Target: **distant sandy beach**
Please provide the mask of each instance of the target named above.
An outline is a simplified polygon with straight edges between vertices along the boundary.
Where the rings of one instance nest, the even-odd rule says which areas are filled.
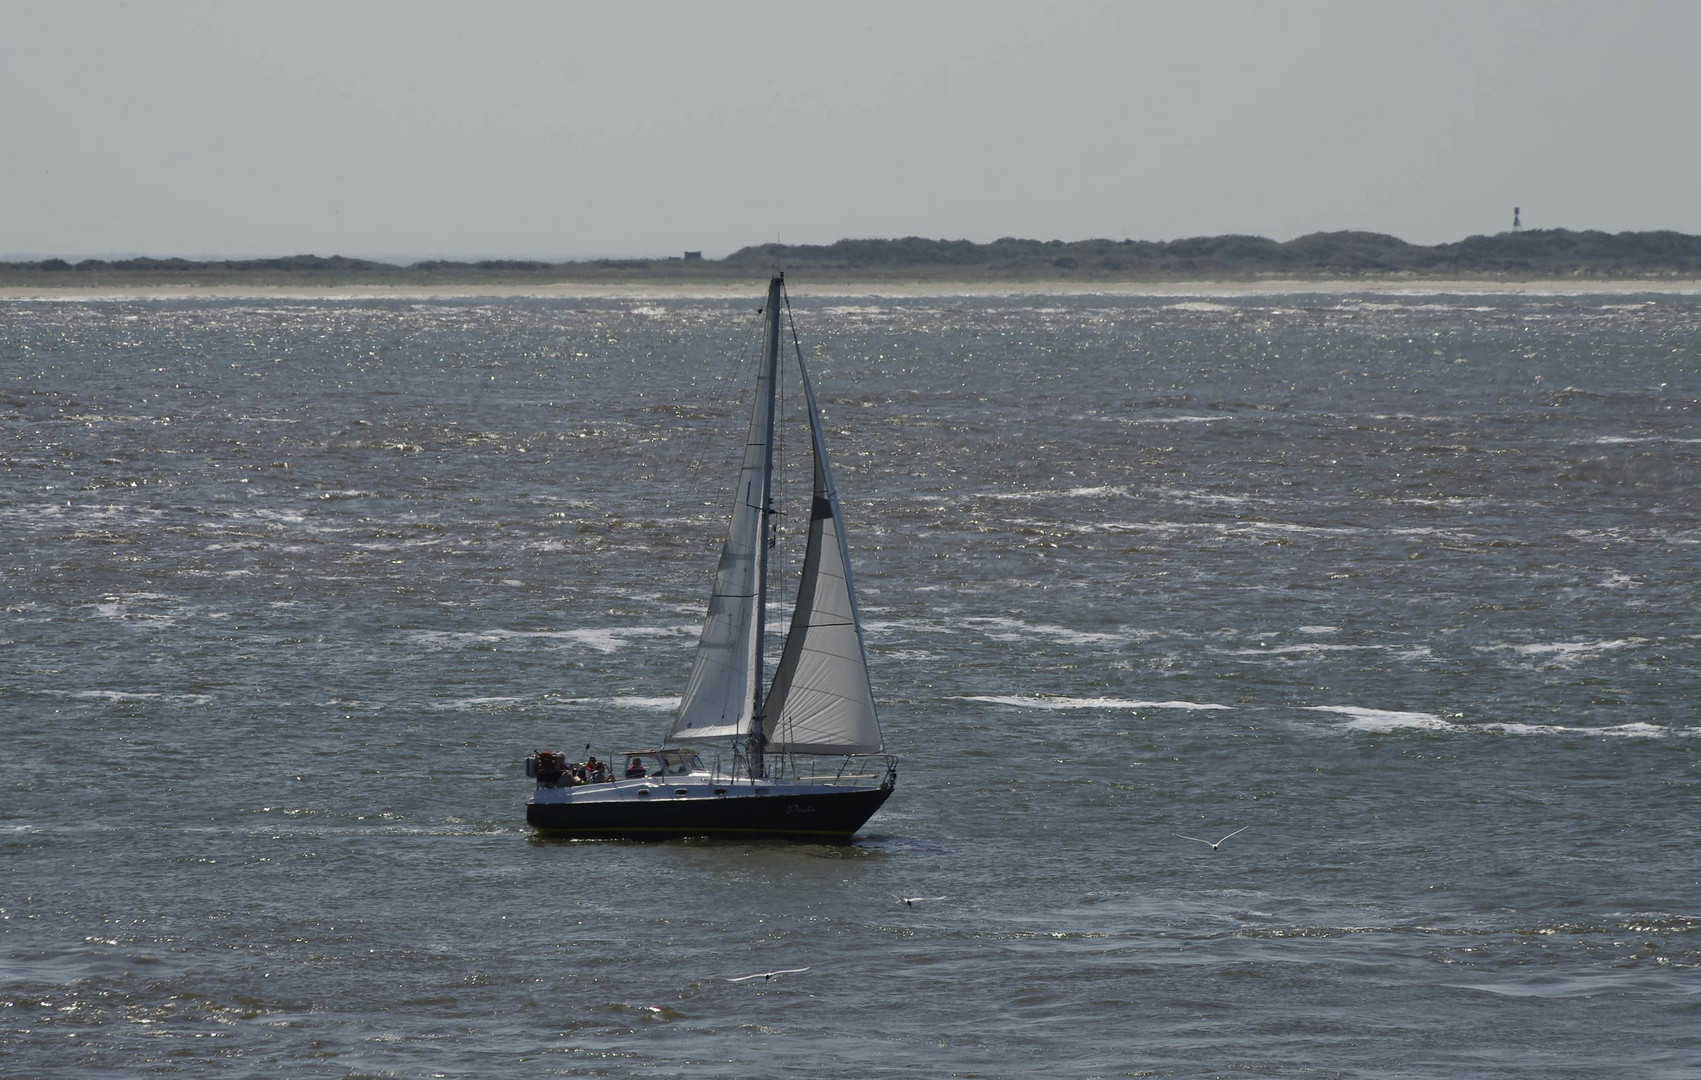
[[[1479,279],[1269,279],[1252,281],[1096,282],[1066,281],[997,282],[895,281],[811,283],[803,276],[787,282],[793,296],[896,298],[1058,296],[1167,296],[1222,297],[1307,294],[1460,295],[1701,295],[1701,279],[1507,280]],[[407,300],[501,299],[506,298],[654,300],[683,299],[736,300],[754,295],[761,282],[748,285],[563,283],[543,285],[349,285],[345,286],[167,285],[93,287],[0,287],[0,301],[106,301],[198,299]]]

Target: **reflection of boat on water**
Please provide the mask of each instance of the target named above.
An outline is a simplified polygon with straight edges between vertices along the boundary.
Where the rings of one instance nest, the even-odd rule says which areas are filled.
[[[528,823],[546,835],[580,838],[642,838],[698,835],[775,836],[845,843],[883,803],[895,786],[896,761],[885,755],[870,684],[839,502],[824,444],[820,416],[794,330],[792,340],[806,409],[813,466],[807,537],[792,619],[769,684],[765,684],[764,623],[778,509],[772,495],[784,293],[782,276],[769,284],[756,398],[731,515],[690,677],[663,749],[622,753],[610,773],[591,771],[560,754],[541,750],[528,759],[528,772],[538,780],[526,810]]]

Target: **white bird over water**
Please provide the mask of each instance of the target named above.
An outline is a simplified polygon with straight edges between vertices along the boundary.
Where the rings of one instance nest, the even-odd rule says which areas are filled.
[[[894,900],[912,907],[918,903],[938,901],[948,900],[948,896],[920,896],[906,897],[893,894]]]
[[[1219,845],[1229,839],[1250,827],[1251,826],[1244,826],[1228,834],[1215,842],[1185,835],[1176,833],[1177,837],[1190,840],[1208,845],[1213,851],[1218,849]]]
[[[800,973],[810,971],[809,966],[795,969],[781,969],[736,977],[729,977],[726,981],[735,983],[758,979],[769,980],[780,975]]]

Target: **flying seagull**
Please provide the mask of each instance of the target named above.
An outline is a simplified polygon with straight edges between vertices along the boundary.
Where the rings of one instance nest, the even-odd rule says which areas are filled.
[[[1219,845],[1229,839],[1248,828],[1250,826],[1244,826],[1228,834],[1215,842],[1176,833],[1177,837],[1190,840],[1208,845],[1214,851],[1218,849]]]
[[[806,972],[811,968],[803,967],[794,969],[782,969],[729,978],[726,981],[735,983],[758,979],[766,981],[780,975]]]
[[[948,896],[917,896],[907,897],[894,894],[893,897],[896,901],[907,905],[913,907],[916,903],[947,900]]]

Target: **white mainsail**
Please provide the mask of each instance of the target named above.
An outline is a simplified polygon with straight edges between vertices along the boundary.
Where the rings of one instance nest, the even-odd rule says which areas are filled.
[[[874,705],[842,521],[842,514],[825,448],[820,418],[807,371],[799,358],[815,463],[811,520],[796,609],[766,705],[769,750],[784,753],[819,754],[876,754],[884,748]]]
[[[727,532],[716,573],[710,604],[681,703],[667,740],[702,740],[742,736],[750,733],[760,669],[762,580],[765,572],[765,512],[770,494],[775,410],[774,384],[777,365],[777,323],[771,319],[756,389],[756,399]]]

